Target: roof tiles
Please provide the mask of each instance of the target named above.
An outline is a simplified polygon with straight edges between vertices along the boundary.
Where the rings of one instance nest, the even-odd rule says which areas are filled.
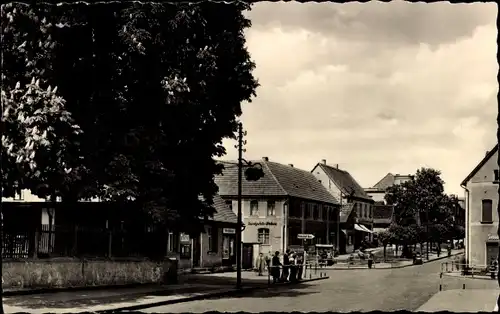
[[[337,186],[341,189],[342,193],[347,194],[353,194],[353,196],[363,199],[369,200],[371,201],[372,199],[349,173],[349,172],[320,163],[318,164],[331,180],[335,182]]]
[[[252,161],[252,163],[261,163],[264,174],[264,177],[257,181],[247,181],[243,176],[242,189],[242,196],[289,196],[304,199],[333,204],[339,203],[314,176],[311,172],[290,166],[270,161],[260,160],[258,161]],[[222,196],[237,196],[237,191],[238,173],[236,163],[224,161],[225,168],[222,175],[216,176],[215,181],[219,188],[219,194]]]

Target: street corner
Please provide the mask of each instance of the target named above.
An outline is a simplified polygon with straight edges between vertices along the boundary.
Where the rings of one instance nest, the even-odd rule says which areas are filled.
[[[495,307],[498,294],[498,290],[492,289],[489,290],[485,289],[465,290],[457,289],[449,290],[438,292],[433,296],[423,305],[414,312],[438,312],[442,311],[459,312],[491,312]]]

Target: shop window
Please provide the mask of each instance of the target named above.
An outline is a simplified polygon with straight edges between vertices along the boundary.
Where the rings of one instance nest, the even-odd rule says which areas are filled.
[[[191,257],[191,244],[182,244],[181,247],[180,254],[180,258],[183,259],[190,259]]]
[[[274,216],[276,215],[275,208],[275,202],[273,201],[268,201],[267,204],[267,216]]]
[[[259,229],[258,230],[258,242],[265,245],[269,245],[270,243],[270,233],[269,229],[265,228],[261,228]]]
[[[482,221],[480,222],[487,223],[492,223],[493,221],[492,202],[492,200],[490,199],[483,199],[482,202]]]
[[[250,216],[257,215],[258,215],[258,201],[254,200],[250,202]]]

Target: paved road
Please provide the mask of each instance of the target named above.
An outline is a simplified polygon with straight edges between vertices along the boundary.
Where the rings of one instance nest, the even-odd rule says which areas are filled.
[[[271,311],[336,311],[340,312],[380,310],[386,311],[401,310],[416,310],[431,298],[439,289],[440,281],[439,277],[440,263],[447,260],[441,260],[417,266],[398,269],[376,270],[328,270],[329,279],[300,285],[292,288],[282,288],[274,290],[259,290],[253,293],[235,297],[190,302],[151,308],[141,311],[148,312],[184,312],[227,311],[231,312],[244,311],[252,312]],[[466,283],[466,289],[497,289],[496,281],[488,280],[467,279],[451,277],[442,277],[443,290],[456,289],[462,288],[462,284]]]

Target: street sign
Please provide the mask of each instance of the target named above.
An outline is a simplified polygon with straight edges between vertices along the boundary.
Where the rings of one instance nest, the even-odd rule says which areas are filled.
[[[310,239],[314,239],[315,236],[312,234],[298,234],[297,237],[299,239],[305,239],[303,240]]]

